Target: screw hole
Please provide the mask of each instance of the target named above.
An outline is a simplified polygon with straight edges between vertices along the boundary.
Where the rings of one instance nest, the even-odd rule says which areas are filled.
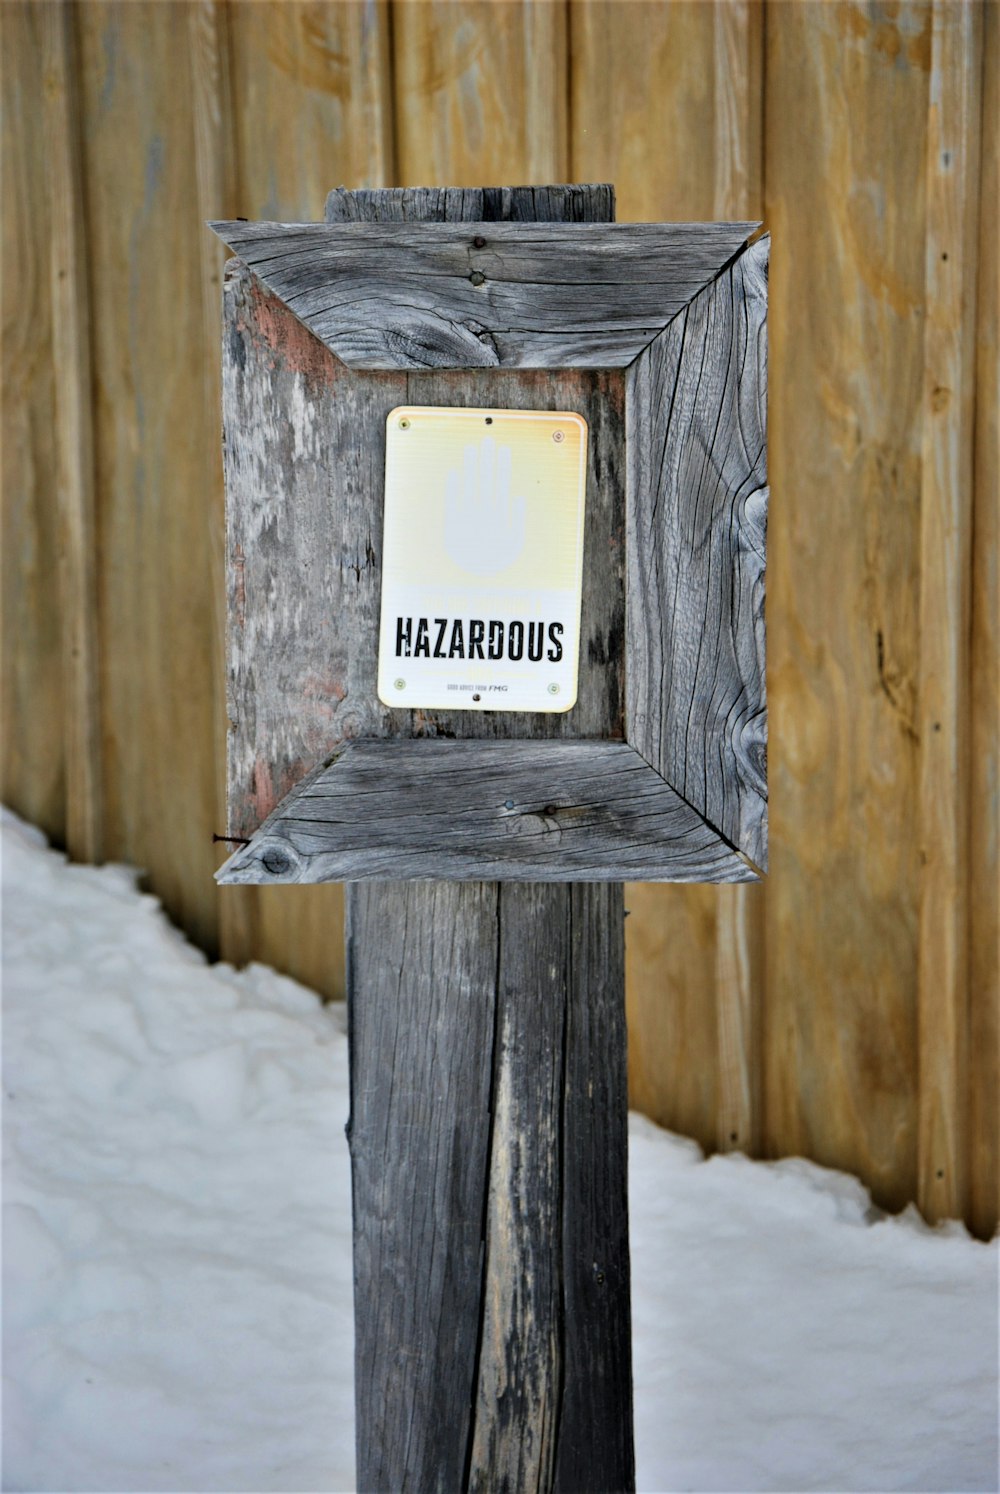
[[[481,701],[481,695],[475,692],[472,696],[473,702],[477,702]]]
[[[493,417],[488,417],[488,415],[485,419],[485,424],[490,425],[493,423]]]

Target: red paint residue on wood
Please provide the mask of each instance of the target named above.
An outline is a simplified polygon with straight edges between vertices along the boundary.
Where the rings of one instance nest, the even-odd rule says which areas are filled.
[[[270,764],[265,759],[258,757],[255,761],[251,777],[252,802],[256,821],[255,830],[277,805],[278,797],[275,793]]]
[[[270,367],[279,366],[292,372],[297,372],[313,383],[331,383],[344,368],[333,353],[251,272],[249,280],[250,313],[239,329],[248,334],[258,345],[266,348],[271,356]]]

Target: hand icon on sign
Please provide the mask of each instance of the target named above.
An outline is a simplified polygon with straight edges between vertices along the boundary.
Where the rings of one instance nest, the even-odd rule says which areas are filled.
[[[478,575],[491,575],[508,568],[524,550],[526,506],[524,496],[511,496],[511,450],[487,435],[478,445],[467,445],[464,449],[463,471],[451,470],[447,475],[445,514],[445,548],[450,558],[461,568]]]

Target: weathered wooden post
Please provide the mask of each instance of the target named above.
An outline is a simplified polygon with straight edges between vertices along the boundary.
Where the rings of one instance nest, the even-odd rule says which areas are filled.
[[[754,224],[615,225],[610,187],[332,192],[325,224],[216,223],[240,258],[229,267],[225,297],[224,392],[229,583],[231,833],[250,838],[218,874],[221,883],[347,881],[357,1343],[358,1483],[361,1490],[626,1490],[633,1486],[628,1247],[622,879],[750,880],[766,859],[763,603],[766,242],[744,248]]]

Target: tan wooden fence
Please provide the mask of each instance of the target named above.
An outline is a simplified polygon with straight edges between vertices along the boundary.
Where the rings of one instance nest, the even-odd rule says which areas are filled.
[[[222,580],[217,338],[221,252],[201,223],[209,217],[319,218],[330,186],[613,180],[623,220],[762,216],[773,235],[770,410],[772,495],[768,610],[773,865],[766,889],[631,888],[628,931],[632,1094],[638,1107],[709,1146],[805,1155],[858,1173],[888,1208],[916,1199],[929,1217],[963,1216],[983,1235],[998,1213],[997,565],[998,5],[974,0],[909,3],[664,3],[660,0],[334,0],[330,3],[6,3],[0,7],[3,32],[4,799],[80,858],[137,862],[172,916],[211,954],[267,960],[332,993],[343,979],[339,889],[214,890],[225,725],[219,635]]]

